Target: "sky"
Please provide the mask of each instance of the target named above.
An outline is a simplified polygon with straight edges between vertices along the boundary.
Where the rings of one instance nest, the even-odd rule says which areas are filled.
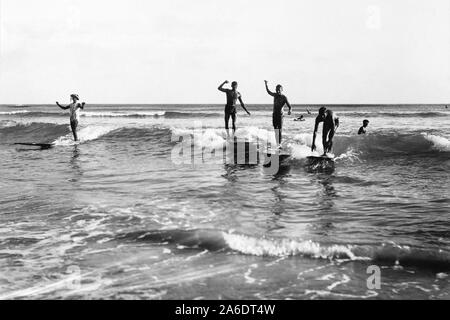
[[[225,103],[225,96],[216,89],[223,80],[238,81],[243,100],[248,103],[271,103],[271,97],[266,94],[263,81],[267,79],[272,87],[280,82],[292,104],[385,103],[450,103],[450,0],[302,0],[161,0],[0,0],[0,104],[52,103],[57,100],[68,102],[70,93],[78,93],[86,103]]]

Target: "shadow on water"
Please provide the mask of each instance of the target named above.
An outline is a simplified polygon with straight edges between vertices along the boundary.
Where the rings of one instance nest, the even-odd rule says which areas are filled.
[[[238,178],[236,175],[236,173],[238,170],[236,166],[237,165],[224,164],[225,173],[222,175],[221,176],[226,179],[230,182],[234,182],[238,180]]]
[[[320,205],[320,209],[324,211],[329,211],[335,207],[334,199],[338,196],[333,184],[335,177],[332,172],[319,172],[321,173],[311,174],[311,181],[312,185],[319,184],[322,188],[322,192],[318,193],[318,200]]]
[[[83,175],[83,172],[81,167],[79,158],[81,154],[79,149],[77,145],[74,145],[74,149],[72,151],[70,161],[70,166],[73,170],[73,177],[68,181],[73,182],[78,182]]]
[[[288,196],[282,192],[282,190],[283,186],[287,183],[285,179],[281,176],[279,176],[271,180],[279,182],[279,183],[270,189],[273,195],[274,202],[272,206],[271,211],[275,216],[281,215],[286,212],[285,205],[285,200]]]
[[[336,177],[334,174],[335,170],[334,163],[330,165],[329,163],[316,163],[311,166],[307,164],[305,167],[305,172],[309,174],[312,186],[317,185],[321,187],[316,196],[316,205],[319,212],[318,221],[316,225],[317,230],[324,235],[328,234],[330,230],[334,229],[333,221],[335,220],[337,214],[340,214],[339,210],[336,206],[335,199],[339,196],[333,184]]]
[[[225,173],[221,175],[224,178],[231,182],[234,182],[238,180],[237,173],[240,171],[257,168],[259,166],[256,164],[235,164],[225,163],[224,166]]]

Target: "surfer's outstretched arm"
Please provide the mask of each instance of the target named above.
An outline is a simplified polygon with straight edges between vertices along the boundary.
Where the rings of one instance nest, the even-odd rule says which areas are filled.
[[[250,114],[250,113],[246,108],[242,100],[241,96],[238,97],[240,98],[238,98],[242,108],[246,111],[249,116]]]
[[[288,114],[289,115],[291,115],[292,109],[292,107],[289,102],[287,97],[286,96],[286,101],[285,102],[289,109]]]
[[[60,102],[56,102],[57,106],[61,107],[60,108],[65,110],[70,108],[70,105],[66,106],[63,106],[58,103]]]
[[[264,80],[265,84],[265,87],[268,94],[272,96],[275,96],[275,94],[269,90],[268,85],[268,81],[266,80]]]
[[[229,83],[227,79],[226,81],[223,82],[218,88],[219,91],[224,92],[228,92],[226,91],[228,90],[223,88],[224,85]]]

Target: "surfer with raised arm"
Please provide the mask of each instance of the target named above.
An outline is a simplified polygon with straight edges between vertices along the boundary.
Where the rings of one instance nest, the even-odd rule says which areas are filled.
[[[272,119],[273,125],[275,132],[275,136],[278,148],[281,148],[282,136],[282,131],[283,121],[284,113],[283,115],[284,106],[287,105],[289,109],[288,115],[291,115],[292,108],[286,96],[282,94],[283,88],[279,83],[276,87],[276,92],[271,92],[268,86],[268,82],[269,81],[265,80],[265,87],[267,92],[270,96],[274,97]]]
[[[55,102],[60,108],[65,110],[69,109],[70,113],[70,122],[71,128],[74,138],[75,141],[78,141],[77,130],[78,125],[79,121],[79,109],[84,109],[85,102],[80,103],[79,100],[79,96],[76,94],[71,94],[70,99],[71,97],[72,103],[66,106],[61,105],[59,102]]]
[[[227,102],[225,108],[225,127],[227,134],[227,138],[229,138],[229,120],[231,116],[232,122],[233,137],[236,130],[236,111],[237,113],[236,106],[237,100],[239,100],[241,107],[246,111],[249,116],[250,112],[246,108],[242,100],[241,94],[237,90],[238,84],[235,80],[231,84],[231,89],[223,88],[224,85],[229,83],[228,81],[224,81],[218,88],[219,91],[226,93]]]
[[[315,151],[316,147],[315,142],[319,124],[323,121],[322,141],[324,152],[324,156],[331,151],[333,144],[333,138],[336,131],[339,125],[339,118],[331,110],[327,110],[324,106],[319,109],[319,115],[316,117],[314,130],[313,135],[313,139],[311,149],[311,151]]]

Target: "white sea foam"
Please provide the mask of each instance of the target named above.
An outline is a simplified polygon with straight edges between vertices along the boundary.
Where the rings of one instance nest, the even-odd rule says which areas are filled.
[[[357,152],[352,148],[348,150],[344,153],[335,158],[335,160],[348,160],[351,162],[352,162],[356,161],[361,162],[361,161],[358,156],[359,156],[359,153]]]
[[[315,258],[321,258],[325,259],[340,258],[344,257],[353,260],[358,259],[351,250],[351,246],[339,245],[323,246],[312,241],[299,241],[288,239],[275,240],[271,239],[260,239],[237,234],[223,233],[224,240],[231,249],[245,254],[249,254],[259,256],[287,256],[300,255],[311,256]]]
[[[288,145],[288,146],[291,151],[291,156],[296,159],[303,159],[309,156],[313,155],[309,146],[305,145],[289,144]]]
[[[15,110],[17,111],[12,111],[0,112],[0,115],[10,115],[21,114],[28,113],[31,111],[25,110]]]
[[[441,151],[447,152],[450,151],[450,141],[444,137],[439,136],[435,135],[428,134],[424,134],[424,138],[433,143],[433,147],[438,150]]]
[[[72,133],[70,133],[57,139],[53,142],[55,145],[62,146],[73,145],[89,141],[94,140],[118,128],[117,127],[111,126],[93,126],[93,125],[83,128],[77,132],[80,141],[74,142]]]

